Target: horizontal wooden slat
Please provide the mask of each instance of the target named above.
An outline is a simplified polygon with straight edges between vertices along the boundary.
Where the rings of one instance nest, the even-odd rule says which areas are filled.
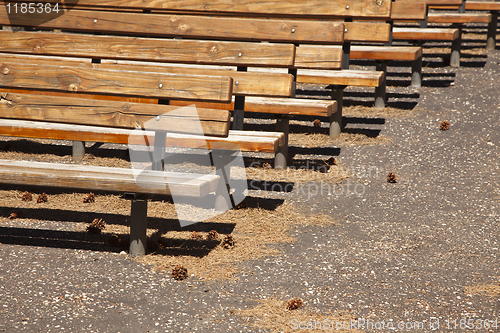
[[[350,52],[350,58],[358,60],[361,59],[384,60],[388,60],[411,61],[415,60],[422,56],[422,47],[390,46],[374,46],[356,45],[352,45]]]
[[[326,69],[342,69],[342,62],[343,52],[341,47],[329,46],[324,47],[320,46],[302,45],[296,48],[295,68]]]
[[[382,23],[358,22],[345,22],[345,31],[344,40],[348,42],[388,42],[390,37],[390,31],[391,27],[390,24]]]
[[[491,11],[492,10],[496,10],[500,11],[500,2],[498,1],[469,1],[467,0],[465,5],[465,9],[468,10],[487,10]]]
[[[98,68],[111,69],[118,69],[135,71],[140,70],[147,72],[153,72],[174,74],[193,75],[230,76],[233,80],[233,95],[257,96],[278,97],[290,97],[293,95],[294,83],[293,75],[289,74],[260,73],[258,74],[250,72],[236,71],[236,67],[230,68],[224,68],[216,69],[215,66],[208,68],[205,66],[159,66],[156,64],[145,64],[115,61],[116,65],[109,62],[103,61],[103,63],[93,65]]]
[[[136,72],[146,72],[168,74],[195,75],[228,76],[233,78],[233,95],[280,97],[290,97],[293,93],[293,76],[289,74],[272,74],[266,73],[258,75],[254,73],[236,71],[236,67],[230,67],[195,65],[167,64],[148,62],[140,62],[120,60],[102,60],[100,64],[91,64],[90,61],[79,62],[71,61],[71,58],[23,55],[0,53],[0,58],[8,62],[35,62],[40,65],[53,65],[56,63],[61,66],[78,66],[86,68],[97,68],[111,70],[120,70]],[[148,102],[141,98],[140,102]],[[86,95],[85,98],[93,98]],[[325,55],[331,55],[330,52]],[[95,95],[99,100],[99,96]]]
[[[451,28],[410,28],[394,27],[393,30],[393,38],[397,40],[420,40],[453,41],[459,37],[459,30]]]
[[[116,94],[144,97],[194,99],[221,101],[230,101],[233,83],[230,77],[184,75],[176,74],[165,74],[141,72],[107,70],[103,69],[49,65],[40,65],[33,63],[25,64],[1,61],[0,66],[0,87],[39,89],[89,93]]]
[[[245,112],[266,113],[274,114],[295,115],[323,116],[327,117],[337,111],[337,105],[336,101],[332,101],[308,99],[286,98],[273,98],[249,97],[245,99]],[[228,104],[224,103],[213,103],[199,102],[194,104],[198,107],[214,109],[230,110],[234,110],[234,103]],[[171,100],[171,105],[184,106],[189,104],[184,101]]]
[[[392,3],[391,14],[391,20],[421,20],[425,19],[426,11],[426,3],[421,1],[417,1],[405,2],[396,1]]]
[[[428,13],[428,22],[431,23],[489,23],[491,20],[491,14],[481,13]]]
[[[260,66],[272,66],[283,67],[293,65],[294,57],[294,45],[284,44],[251,43],[235,42],[163,39],[79,34],[38,32],[20,32],[0,31],[0,51],[10,53],[21,53],[37,55],[46,55],[133,60],[184,63]]]
[[[22,14],[7,14],[5,7],[1,6],[0,11],[0,24],[6,25],[30,27],[39,27],[94,32],[113,32],[122,34],[159,36],[219,39],[270,41],[304,43],[320,41],[324,43],[335,44],[342,43],[343,33],[343,24],[323,21],[243,18],[198,16],[192,15],[167,15],[117,12],[82,11],[72,10],[59,17],[38,22],[37,20]],[[124,44],[118,46],[124,49]]]
[[[461,5],[464,0],[418,0],[425,2],[428,6],[435,5]],[[415,0],[396,0],[396,2],[412,2]]]
[[[206,1],[184,0],[79,0],[77,8],[83,6],[102,7],[106,6],[120,8],[159,9],[167,10],[190,11],[225,12],[236,13],[256,13],[286,15],[346,16],[359,17],[369,17],[388,18],[390,14],[391,2],[386,0],[374,1],[376,0],[359,0],[354,2],[347,0],[328,1],[316,0],[291,0],[274,2],[259,0],[226,0]],[[59,1],[53,0],[41,0],[42,3],[47,2],[55,3]]]
[[[126,169],[53,163],[0,160],[0,183],[27,185],[36,185],[58,187],[86,189],[87,190],[140,193],[163,194],[173,194],[194,197],[201,197],[211,193],[220,177],[213,175],[202,175],[156,171],[143,171],[136,180],[132,169]]]
[[[218,136],[227,136],[230,116],[228,112],[222,112],[218,110],[197,109],[197,114],[193,116],[188,116],[181,114],[178,107],[166,105],[143,104],[113,101],[107,101],[47,96],[5,93],[0,93],[0,117],[4,118],[56,122],[73,124],[118,127],[133,129],[143,126],[146,121],[149,129],[194,134],[199,134],[200,125],[205,135]],[[156,116],[160,116],[160,121],[150,122]]]
[[[297,72],[296,82],[300,83],[320,84],[329,85],[363,86],[375,87],[379,87],[385,78],[384,72],[380,71],[358,70],[329,70],[299,69]],[[279,72],[283,69],[265,69],[269,72]],[[252,68],[251,71],[259,72],[264,70],[257,68]]]
[[[144,144],[146,136],[149,145],[154,145],[155,133],[151,131],[139,131],[117,128],[90,126],[56,123],[26,121],[22,120],[0,119],[0,135],[17,137],[34,138],[91,142],[101,142],[123,144]],[[284,133],[274,132],[238,131],[230,130],[228,137],[222,138],[207,136],[202,136],[188,135],[176,133],[168,133],[166,147],[198,148],[213,149],[232,149],[236,144],[243,151],[275,153],[279,147],[284,144]]]

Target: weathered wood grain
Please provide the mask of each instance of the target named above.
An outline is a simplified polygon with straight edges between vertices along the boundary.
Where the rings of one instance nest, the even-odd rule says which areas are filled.
[[[496,1],[497,2],[489,1],[484,2],[480,1],[466,1],[465,8],[467,10],[475,10],[490,11],[494,10],[496,11],[500,11],[500,2]]]
[[[132,103],[115,101],[108,101],[61,97],[6,93],[2,92],[0,96],[0,118],[42,121],[72,124],[115,127],[132,129],[143,127],[147,121],[147,129],[190,134],[199,134],[200,125],[205,135],[218,136],[228,136],[230,114],[219,110],[197,109],[196,116],[186,116],[176,106]],[[160,116],[159,121],[151,121],[156,116]]]
[[[456,23],[488,23],[492,20],[491,14],[487,13],[428,13],[428,22],[433,23],[451,23],[449,24]]]
[[[330,46],[302,45],[296,48],[296,54],[294,68],[325,69],[337,69],[337,70],[342,68],[342,60],[343,52],[341,47]]]
[[[185,196],[196,197],[202,197],[212,192],[219,180],[219,176],[213,175],[202,175],[146,170],[141,173],[138,180],[132,169],[127,169],[104,167],[49,163],[5,160],[0,160],[0,183],[27,185],[34,185],[83,189],[90,190],[100,190],[118,192],[162,194],[169,195],[173,193],[181,193]]]
[[[76,92],[111,94],[118,94],[142,97],[167,98],[196,99],[220,101],[231,101],[233,81],[230,77],[184,75],[176,74],[163,74],[142,72],[118,71],[92,68],[40,65],[32,63],[28,64],[9,62],[0,62],[0,87],[54,90]]]
[[[348,42],[388,42],[390,37],[390,31],[391,27],[390,24],[385,23],[371,22],[346,22],[345,24],[344,40]]]
[[[136,8],[141,9],[154,9],[188,11],[226,12],[235,13],[257,13],[284,15],[305,15],[328,16],[374,17],[385,18],[390,17],[391,1],[387,0],[360,0],[356,1],[342,0],[333,1],[319,0],[292,0],[273,2],[262,0],[216,0],[212,1],[180,0],[79,0],[76,8],[87,6],[96,7]],[[49,2],[54,3],[59,1],[51,0],[42,0],[41,2]]]
[[[391,60],[408,61],[413,61],[417,59],[422,56],[422,48],[418,47],[408,46],[410,47],[402,46],[375,46],[355,45],[351,45],[350,58],[353,59]]]
[[[395,27],[393,30],[393,38],[399,40],[432,40],[453,41],[459,37],[459,30],[452,28],[409,28]]]
[[[291,98],[274,98],[248,97],[245,101],[245,112],[266,113],[274,114],[297,115],[323,116],[327,117],[336,112],[337,110],[337,105],[336,101],[328,100],[318,100]],[[230,110],[234,110],[234,103],[229,104],[223,103],[219,103],[195,102],[196,107],[215,109]],[[184,106],[189,104],[185,101],[171,100],[171,105]]]
[[[286,44],[252,43],[216,41],[181,40],[150,38],[140,38],[117,36],[93,35],[61,33],[37,32],[18,32],[0,31],[0,51],[10,53],[22,53],[36,55],[43,55],[117,59],[182,63],[259,66],[269,66],[286,67],[294,63],[294,45]]]
[[[425,19],[426,11],[426,3],[422,1],[416,1],[406,2],[396,1],[392,3],[391,14],[391,20],[421,20]]]
[[[211,17],[196,15],[171,15],[115,12],[89,11],[80,11],[72,10],[59,17],[55,17],[47,22],[37,22],[33,20],[27,20],[26,16],[21,14],[7,14],[5,7],[0,6],[0,24],[5,25],[32,27],[39,27],[94,32],[116,32],[121,34],[175,37],[183,36],[194,38],[214,38],[221,39],[271,41],[299,43],[321,42],[331,44],[337,44],[342,42],[342,24],[325,21],[291,20],[247,18],[217,17]],[[121,44],[118,46],[123,48],[127,44]]]
[[[90,126],[32,121],[4,119],[0,119],[0,135],[18,137],[40,138],[47,139],[92,142],[102,142],[124,144],[134,144],[141,145],[147,141],[150,145],[154,145],[155,133],[151,131],[145,131],[138,133],[139,131],[117,128]],[[274,153],[284,144],[284,133],[274,132],[246,131],[238,131],[230,130],[228,137],[220,137],[189,135],[177,133],[168,133],[166,143],[166,147],[200,148],[209,149],[233,149],[235,144],[243,151]],[[143,139],[146,135],[147,140]]]

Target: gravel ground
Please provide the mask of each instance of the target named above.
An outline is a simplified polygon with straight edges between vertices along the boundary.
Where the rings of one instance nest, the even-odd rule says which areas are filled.
[[[464,67],[457,69],[443,68],[430,61],[425,70],[427,76],[422,89],[403,87],[390,88],[390,104],[408,105],[408,117],[369,118],[363,121],[346,113],[349,131],[370,130],[388,137],[391,142],[379,145],[352,145],[341,147],[337,159],[352,171],[353,177],[329,191],[318,183],[310,183],[289,193],[250,193],[286,199],[308,214],[322,213],[332,215],[337,223],[330,225],[299,227],[290,232],[296,242],[278,246],[284,254],[241,263],[241,273],[236,280],[201,281],[191,276],[182,282],[173,280],[169,273],[135,262],[125,254],[89,249],[74,249],[63,244],[36,246],[37,232],[31,233],[35,244],[0,243],[0,332],[261,332],[272,331],[295,332],[299,325],[326,329],[324,319],[354,320],[352,329],[371,332],[456,332],[466,330],[499,332],[497,328],[484,329],[482,320],[496,320],[500,315],[500,286],[498,230],[500,189],[499,185],[500,107],[500,51],[496,50],[483,57],[465,59]],[[258,305],[287,301],[295,296],[305,301],[302,309],[287,312],[277,320]],[[442,132],[438,126],[444,119],[451,123],[450,129]],[[397,183],[387,183],[387,172],[395,172]],[[15,222],[2,222],[1,229],[16,227]],[[346,98],[357,93],[346,91]],[[473,322],[474,329],[467,328]]]

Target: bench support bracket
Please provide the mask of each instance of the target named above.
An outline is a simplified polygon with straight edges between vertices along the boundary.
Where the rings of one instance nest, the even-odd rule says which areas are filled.
[[[329,133],[331,139],[340,136],[343,127],[342,124],[342,115],[343,95],[344,89],[347,87],[343,85],[332,85],[328,87],[332,88],[331,95],[332,100],[337,101],[337,111],[330,116],[330,129]]]
[[[487,51],[494,50],[495,50],[496,46],[496,33],[497,29],[499,12],[497,11],[491,11],[491,20],[489,24],[488,25],[487,38],[486,49]]]
[[[381,109],[385,108],[386,102],[386,86],[387,66],[387,62],[385,61],[377,61],[376,64],[376,71],[383,71],[384,73],[384,79],[379,86],[375,87],[375,101],[374,105],[376,109]]]
[[[77,140],[73,141],[72,150],[72,157],[75,162],[79,163],[83,160],[85,153],[85,142],[81,141],[75,141]]]
[[[460,67],[460,53],[462,37],[462,28],[463,28],[462,24],[457,24],[455,27],[459,30],[459,34],[458,38],[453,41],[452,42],[451,48],[450,65],[452,67]]]
[[[275,156],[274,167],[276,169],[283,169],[287,168],[288,164],[288,146],[289,124],[289,116],[285,115],[276,115],[276,131],[284,133],[284,145],[280,146]]]
[[[147,237],[146,233],[147,227],[147,205],[148,201],[143,199],[132,199],[131,202],[131,208],[130,231],[130,243],[129,254],[132,256],[141,256],[146,254],[146,241]]]
[[[422,56],[421,56],[413,61],[412,62],[412,66],[411,83],[411,87],[419,88],[421,87],[422,79]]]

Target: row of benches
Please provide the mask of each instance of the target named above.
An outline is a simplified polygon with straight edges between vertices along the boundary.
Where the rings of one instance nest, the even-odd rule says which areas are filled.
[[[158,119],[158,126],[141,133],[154,148],[152,170],[146,174],[152,183],[170,180],[158,191],[148,191],[134,183],[133,172],[113,168],[5,161],[0,161],[1,183],[31,184],[137,193],[132,195],[131,230],[131,255],[144,254],[148,194],[169,194],[174,187],[184,188],[187,196],[201,197],[216,192],[215,204],[222,210],[235,204],[228,185],[229,170],[222,164],[216,165],[216,174],[210,176],[164,173],[162,163],[166,146],[187,147],[209,147],[214,151],[226,151],[237,145],[242,151],[275,152],[275,167],[287,167],[289,116],[308,115],[330,117],[330,136],[338,136],[342,128],[342,91],[348,84],[376,87],[376,105],[382,108],[385,103],[385,69],[387,60],[408,60],[413,62],[412,84],[419,86],[421,77],[421,47],[350,45],[357,42],[390,43],[393,38],[403,38],[404,29],[392,28],[395,20],[424,19],[427,6],[422,2],[360,1],[315,1],[314,6],[305,1],[287,1],[285,6],[252,1],[206,3],[202,2],[152,1],[130,1],[118,7],[114,1],[81,0],[66,7],[64,14],[47,17],[7,13],[7,7],[0,6],[0,25],[25,28],[0,31],[2,61],[0,69],[0,135],[69,140],[74,141],[74,158],[81,159],[84,152],[83,141],[126,143],[137,133],[135,129],[151,118]],[[277,117],[277,133],[242,131],[245,112],[269,113]],[[332,85],[332,101],[294,98],[296,82]],[[172,113],[182,105],[196,104],[204,136],[192,136],[197,119]],[[379,61],[376,72],[348,70],[349,60],[366,58]],[[229,112],[233,112],[233,130],[229,130]]]

